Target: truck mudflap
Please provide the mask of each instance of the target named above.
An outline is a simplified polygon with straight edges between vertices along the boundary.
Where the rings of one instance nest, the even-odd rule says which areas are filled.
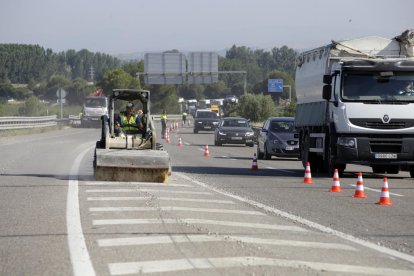
[[[143,150],[107,149],[101,149],[97,148],[95,155],[95,178],[99,181],[112,181],[147,182],[166,182],[171,171],[171,163],[170,158],[167,152],[159,150]]]

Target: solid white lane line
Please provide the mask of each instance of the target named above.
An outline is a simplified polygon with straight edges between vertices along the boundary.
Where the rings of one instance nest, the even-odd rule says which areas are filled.
[[[255,215],[264,216],[267,215],[258,211],[238,210],[221,209],[199,208],[183,207],[167,206],[160,207],[105,207],[93,207],[89,208],[89,211],[94,212],[111,212],[134,211],[155,211],[159,209],[166,211],[181,211],[202,212],[212,213],[229,214]]]
[[[191,178],[182,173],[176,172],[175,174],[188,181],[210,190],[229,197],[251,205],[269,212],[273,213],[290,220],[307,226],[318,230],[344,239],[360,245],[377,251],[409,262],[414,264],[414,256],[407,254],[385,247],[363,240],[353,236],[333,229],[289,213],[280,210],[255,201],[235,195],[217,188],[212,187],[197,180]]]
[[[407,276],[412,275],[413,271],[376,267],[358,266],[316,262],[277,259],[246,256],[241,257],[213,258],[169,259],[171,260],[151,261],[116,263],[112,263],[108,264],[111,275],[119,275],[145,273],[156,273],[180,271],[198,269],[206,269],[223,268],[261,266],[269,266],[298,269],[303,273],[305,268],[316,270],[317,272],[326,271],[324,272],[342,273],[346,274],[355,273],[359,275],[380,275],[387,276],[392,275]]]
[[[220,200],[200,199],[182,198],[159,197],[155,198],[159,200],[173,201],[192,202],[215,203],[230,204],[234,204],[234,201]],[[87,200],[90,201],[116,201],[141,200],[147,200],[151,198],[152,197],[88,197]]]
[[[380,193],[381,193],[381,189],[375,189],[364,186],[364,189],[367,190],[374,191]],[[390,195],[398,196],[403,197],[404,195],[393,193],[389,192]],[[356,185],[354,184],[348,184],[351,186],[356,187]]]
[[[86,245],[81,223],[79,204],[79,194],[78,179],[80,163],[86,154],[92,149],[89,147],[77,156],[70,170],[70,179],[68,182],[67,203],[66,212],[67,230],[68,236],[67,236],[70,258],[73,270],[73,274],[76,276],[85,275],[95,275],[95,273]]]
[[[211,193],[209,192],[189,191],[175,191],[167,190],[147,189],[143,189],[137,188],[135,189],[96,189],[86,190],[87,193],[118,193],[129,192],[127,193],[134,192],[160,192],[164,193],[181,194],[185,194],[204,195],[211,195]]]
[[[283,169],[279,169],[271,167],[265,167],[266,169],[277,170],[282,172],[291,173],[296,173],[293,171]]]
[[[93,225],[123,225],[146,224],[176,224],[180,223],[199,224],[205,224],[225,226],[238,227],[250,228],[261,229],[282,230],[287,231],[295,231],[304,232],[308,231],[303,228],[295,226],[278,225],[272,224],[250,223],[237,222],[227,221],[207,220],[201,219],[191,219],[187,218],[187,219],[128,219],[109,219],[93,220]]]
[[[270,239],[256,238],[241,236],[229,236],[225,237],[223,236],[201,235],[152,235],[150,236],[146,235],[141,237],[118,238],[106,239],[98,239],[97,242],[100,247],[125,246],[131,246],[148,245],[161,244],[184,243],[189,242],[193,243],[198,242],[236,242],[240,241],[246,243],[252,244],[271,245],[293,247],[298,247],[326,249],[346,250],[357,251],[354,247],[336,243],[330,243],[312,242],[302,241],[286,240]]]
[[[161,183],[141,182],[110,182],[94,181],[92,182],[82,182],[81,186],[112,186],[116,187],[123,186],[153,186],[172,187],[194,187],[194,186],[186,184],[175,184]]]

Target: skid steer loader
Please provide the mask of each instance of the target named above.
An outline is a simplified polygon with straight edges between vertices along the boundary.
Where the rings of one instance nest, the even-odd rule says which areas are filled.
[[[156,142],[156,135],[153,121],[150,115],[150,92],[146,90],[122,89],[114,89],[109,99],[109,110],[108,115],[102,116],[102,129],[101,138],[96,144],[94,163],[94,171],[96,180],[101,181],[109,181],[166,182],[168,177],[171,173],[171,162],[168,153],[162,149],[162,145]],[[127,104],[143,111],[141,119],[143,126],[143,130],[120,130],[117,125],[118,118],[127,105]]]

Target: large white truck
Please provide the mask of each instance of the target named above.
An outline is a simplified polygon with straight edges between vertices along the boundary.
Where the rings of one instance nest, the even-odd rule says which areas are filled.
[[[333,41],[329,44],[300,54],[297,61],[295,84],[296,84],[297,106],[295,121],[300,140],[300,152],[303,165],[310,161],[311,170],[319,172],[332,172],[336,167],[341,175],[348,164],[358,164],[371,166],[374,173],[396,174],[402,169],[410,171],[410,175],[414,178],[414,93],[413,89],[414,75],[414,30],[408,30],[393,39],[372,36],[340,41]]]

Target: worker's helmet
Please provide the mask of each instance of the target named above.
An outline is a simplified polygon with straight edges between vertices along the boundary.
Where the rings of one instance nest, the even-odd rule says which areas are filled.
[[[135,105],[131,102],[128,102],[127,104],[127,108],[133,108],[134,106]]]

